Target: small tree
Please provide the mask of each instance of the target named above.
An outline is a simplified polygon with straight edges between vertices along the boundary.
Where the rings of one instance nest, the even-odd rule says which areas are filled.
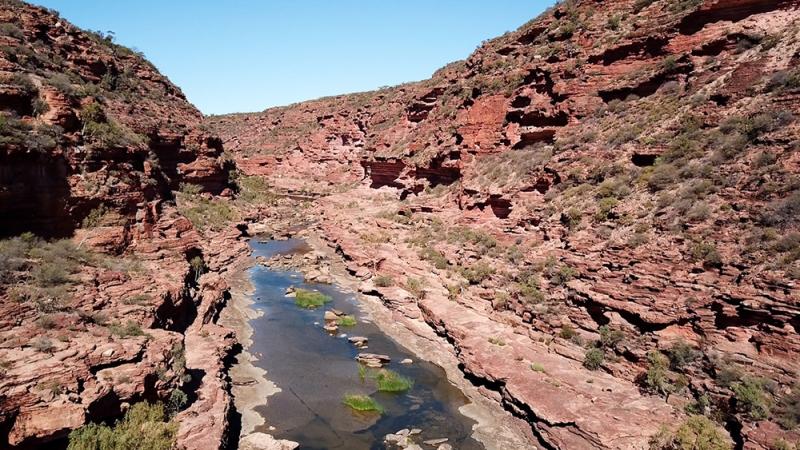
[[[597,348],[591,348],[586,351],[585,356],[583,363],[583,366],[590,370],[596,370],[601,367],[605,357],[604,353],[601,349]]]
[[[665,427],[649,440],[650,450],[729,450],[733,448],[729,438],[721,432],[718,428],[711,420],[704,416],[697,415],[690,417],[675,430],[671,431]]]

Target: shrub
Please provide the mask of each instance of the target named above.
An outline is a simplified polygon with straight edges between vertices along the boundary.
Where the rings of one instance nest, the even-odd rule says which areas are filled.
[[[24,39],[24,34],[22,30],[16,25],[11,23],[2,23],[0,26],[0,35],[12,37],[20,40]]]
[[[726,387],[730,388],[737,382],[743,378],[744,374],[742,370],[738,366],[731,364],[724,364],[715,371],[715,379],[720,386]]]
[[[506,342],[501,338],[492,336],[494,337],[492,337],[487,338],[488,342],[494,345],[501,346],[501,347],[506,345]]]
[[[396,372],[386,369],[381,369],[375,376],[375,380],[379,391],[384,392],[404,392],[412,388],[415,382],[411,379],[400,375]]]
[[[170,450],[174,445],[178,427],[176,423],[168,422],[163,405],[159,403],[153,404],[143,402],[132,405],[122,420],[117,422],[113,427],[107,425],[89,424],[70,432],[68,450],[134,449],[163,450]]]
[[[582,214],[580,210],[574,207],[561,214],[561,222],[565,225],[571,230],[576,228],[580,223],[582,218]]]
[[[590,370],[596,370],[601,367],[605,357],[604,353],[601,349],[597,348],[591,348],[586,351],[584,358],[583,366]]]
[[[430,262],[434,265],[435,268],[442,270],[448,268],[448,263],[447,259],[443,253],[438,251],[434,248],[428,247],[421,251],[420,254],[421,258]]]
[[[552,283],[559,286],[565,284],[577,276],[578,272],[574,269],[565,265],[560,267],[558,271],[557,271],[552,275],[551,282]]]
[[[188,398],[187,394],[180,389],[175,389],[171,392],[169,400],[167,404],[167,410],[170,417],[174,417],[177,413],[183,410],[188,403]]]
[[[665,189],[674,183],[678,178],[678,170],[673,164],[657,164],[650,173],[647,182],[649,189],[654,192],[657,192]]]
[[[54,344],[49,338],[45,337],[38,337],[31,342],[31,347],[40,352],[45,353],[52,353],[55,348]]]
[[[404,288],[413,296],[418,299],[422,299],[425,294],[424,285],[424,281],[420,279],[414,278],[407,278]]]
[[[492,276],[496,271],[485,262],[481,261],[468,267],[461,269],[461,275],[471,284],[479,284]]]
[[[559,337],[569,340],[575,338],[578,334],[577,332],[571,324],[567,323],[562,326],[559,332]]]
[[[374,284],[379,287],[389,287],[393,285],[394,281],[392,277],[385,275],[381,275],[374,278]]]
[[[630,236],[627,242],[627,245],[633,248],[640,246],[649,242],[649,238],[647,234],[642,232],[637,232]]]
[[[448,233],[448,240],[452,242],[467,242],[479,247],[479,252],[484,253],[491,249],[497,247],[497,242],[492,236],[485,232],[481,231],[476,231],[466,227],[458,227]]]
[[[667,396],[672,392],[672,386],[669,380],[667,369],[670,360],[662,353],[658,351],[652,351],[647,353],[648,365],[645,380],[645,384],[649,391],[660,395]]]
[[[86,217],[82,220],[81,224],[82,228],[93,228],[99,226],[104,218],[108,211],[105,205],[101,204],[89,212]]]
[[[596,219],[602,221],[609,219],[613,210],[618,204],[618,200],[613,197],[607,197],[601,199],[598,203],[598,209],[596,215]]]
[[[544,366],[538,363],[532,363],[530,366],[531,370],[536,371],[534,372],[546,373]]]
[[[791,232],[783,237],[775,244],[775,250],[779,252],[789,252],[800,248],[800,233],[795,232]]]
[[[262,205],[273,205],[277,202],[277,197],[268,183],[265,178],[258,176],[240,176],[235,179],[239,192],[237,199],[249,204]]]
[[[515,286],[518,296],[528,304],[535,304],[544,301],[545,295],[541,292],[538,274],[527,271],[522,271],[517,277],[518,282]]]
[[[616,347],[618,344],[624,340],[625,336],[624,332],[620,330],[611,328],[607,325],[604,325],[599,328],[599,332],[601,337],[600,342],[603,347],[612,348]]]
[[[790,393],[787,394],[782,397],[775,407],[773,412],[777,422],[783,427],[789,430],[795,429],[800,423],[800,386],[795,386]]]
[[[736,409],[755,420],[762,420],[767,418],[769,414],[769,410],[768,399],[764,390],[764,380],[757,378],[746,376],[739,383],[735,383],[731,388],[733,390],[736,403]]]
[[[730,450],[733,448],[730,441],[726,435],[722,433],[712,421],[704,416],[697,415],[689,417],[675,431],[671,431],[665,427],[649,440],[650,450]]]
[[[633,5],[633,11],[637,13],[649,6],[657,1],[658,0],[636,0]]]
[[[721,257],[716,247],[713,243],[705,242],[699,242],[692,246],[691,251],[691,258],[695,261],[701,261],[705,264],[716,266],[720,265],[722,262]]]
[[[692,363],[699,356],[692,346],[682,340],[679,340],[672,345],[668,352],[670,363],[670,367],[674,370],[680,371],[688,364]]]
[[[307,309],[314,309],[323,306],[323,305],[332,301],[331,297],[316,291],[312,291],[301,289],[297,289],[295,292],[295,304],[299,307]]]
[[[775,91],[792,90],[800,88],[800,70],[796,70],[792,71],[780,71],[773,74],[768,81],[766,87],[768,91]]]
[[[668,55],[662,62],[662,69],[668,72],[674,71],[677,67],[678,62],[677,58],[673,55]]]
[[[380,404],[369,396],[364,395],[346,394],[343,399],[343,404],[356,411],[363,412],[377,412],[382,414],[384,410]]]
[[[138,323],[137,323],[132,320],[128,320],[124,325],[118,322],[111,323],[108,327],[112,334],[121,338],[144,336],[145,334]]]

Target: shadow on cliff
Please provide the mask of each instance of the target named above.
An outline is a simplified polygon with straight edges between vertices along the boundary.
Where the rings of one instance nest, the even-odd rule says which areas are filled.
[[[31,152],[23,154],[0,155],[0,237],[15,235],[29,231],[45,237],[66,237],[74,232],[74,224],[67,211],[67,202],[70,196],[70,187],[67,179],[69,166],[63,156],[54,157],[38,153]]]

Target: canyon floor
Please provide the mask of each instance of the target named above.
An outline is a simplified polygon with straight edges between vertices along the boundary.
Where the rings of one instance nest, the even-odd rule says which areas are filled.
[[[478,423],[473,436],[488,448],[790,450],[800,446],[800,119],[800,3],[796,0],[566,0],[518,29],[484,43],[465,60],[446,65],[427,80],[361,93],[330,97],[259,112],[205,117],[139,53],[115,43],[113,35],[80,30],[51,11],[14,0],[0,0],[0,347],[0,447],[16,449],[63,447],[135,436],[152,449],[292,448],[293,443],[275,441],[258,410],[277,389],[252,351],[254,311],[249,239],[303,237],[317,256],[280,263],[303,272],[306,280],[335,284],[359,294],[359,305],[384,332],[420,357],[442,367],[448,380],[473,402],[463,412]]]

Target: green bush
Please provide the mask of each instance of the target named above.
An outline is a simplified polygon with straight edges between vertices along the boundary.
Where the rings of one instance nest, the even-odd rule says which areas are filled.
[[[407,278],[404,288],[413,296],[418,299],[422,299],[425,294],[424,285],[424,281],[420,279],[414,278]]]
[[[201,230],[212,230],[219,231],[238,219],[237,211],[232,207],[228,201],[220,199],[206,199],[199,196],[188,199],[179,203],[179,209],[182,215],[189,219],[195,227]]]
[[[669,359],[662,353],[658,351],[652,351],[647,353],[648,365],[645,380],[645,385],[649,391],[663,396],[667,396],[673,391],[669,378],[668,371]]]
[[[577,270],[565,265],[560,267],[558,271],[557,271],[552,275],[551,282],[552,283],[558,286],[566,284],[569,281],[575,278],[578,274]]]
[[[265,178],[257,176],[237,176],[235,181],[239,191],[237,199],[249,204],[260,205],[274,205],[278,198]]]
[[[747,376],[742,379],[739,383],[735,383],[731,388],[734,393],[734,397],[737,411],[741,412],[755,420],[761,420],[766,419],[769,415],[769,401],[764,389],[765,382],[761,379]]]
[[[422,250],[419,255],[421,258],[432,263],[435,268],[442,270],[448,268],[448,263],[447,259],[443,253],[433,248],[429,247]]]
[[[675,431],[671,431],[665,427],[657,434],[649,440],[650,450],[731,450],[733,447],[728,437],[722,432],[718,428],[711,420],[704,416],[696,415],[698,416],[692,416],[685,420]]]
[[[782,397],[773,410],[774,416],[779,424],[786,429],[791,430],[797,428],[800,423],[800,386],[795,386],[790,393],[787,394]]]
[[[167,404],[167,410],[170,417],[174,417],[178,413],[184,409],[188,403],[188,395],[180,389],[174,389],[171,393],[169,400]]]
[[[112,427],[106,425],[90,424],[73,431],[69,435],[69,441],[68,450],[132,450],[136,449],[159,450],[171,450],[175,443],[178,423],[168,422],[163,405],[159,403],[153,404],[143,402],[132,405],[122,420],[120,420]]]
[[[674,370],[679,371],[685,368],[685,366],[695,361],[699,355],[697,351],[690,345],[683,340],[679,340],[672,345],[668,352],[670,363],[670,367]]]
[[[375,285],[379,287],[389,287],[393,285],[394,281],[392,277],[384,275],[380,275],[380,276],[375,277],[374,282]]]
[[[599,369],[602,365],[605,358],[605,354],[601,349],[597,348],[591,348],[586,351],[584,358],[583,366],[590,370],[595,370]]]
[[[111,120],[106,116],[105,112],[98,102],[92,102],[83,107],[80,115],[83,122],[83,135],[89,142],[91,146],[97,146],[105,148],[123,148],[137,146],[144,143],[144,137],[137,134]]]
[[[2,23],[0,26],[0,35],[12,37],[16,39],[20,40],[24,39],[24,33],[17,25],[10,23]]]
[[[599,328],[599,332],[601,337],[600,341],[602,346],[608,348],[615,348],[618,344],[624,340],[625,336],[624,332],[620,330],[611,328],[608,325],[604,325]]]
[[[559,337],[569,340],[575,338],[578,334],[577,332],[571,324],[567,323],[562,326],[559,332]]]
[[[316,291],[312,291],[301,289],[297,289],[295,292],[295,304],[301,308],[310,309],[314,309],[323,306],[323,305],[332,301],[331,297]]]
[[[705,242],[699,242],[692,246],[691,251],[691,258],[695,261],[702,261],[703,263],[716,266],[722,263],[721,257],[715,245],[712,243],[703,241]]]
[[[609,219],[613,210],[618,204],[618,199],[611,197],[607,197],[601,199],[598,203],[598,208],[597,212],[595,216],[597,220],[602,221]]]
[[[472,285],[478,284],[490,278],[496,271],[484,261],[481,261],[470,266],[461,269],[461,275]]]
[[[678,178],[678,170],[674,165],[662,163],[663,164],[657,164],[651,171],[647,180],[647,185],[652,192],[657,192],[665,189],[675,183]]]
[[[108,212],[108,210],[105,205],[101,204],[89,212],[86,217],[85,216],[81,223],[82,228],[93,228],[99,226],[104,218]]]
[[[529,304],[535,304],[540,303],[546,299],[540,288],[539,275],[531,271],[524,270],[518,274],[516,278],[518,282],[514,287],[519,298]]]
[[[108,327],[112,334],[121,338],[144,336],[145,334],[141,328],[139,324],[131,320],[129,320],[124,324],[117,322],[111,323]]]

